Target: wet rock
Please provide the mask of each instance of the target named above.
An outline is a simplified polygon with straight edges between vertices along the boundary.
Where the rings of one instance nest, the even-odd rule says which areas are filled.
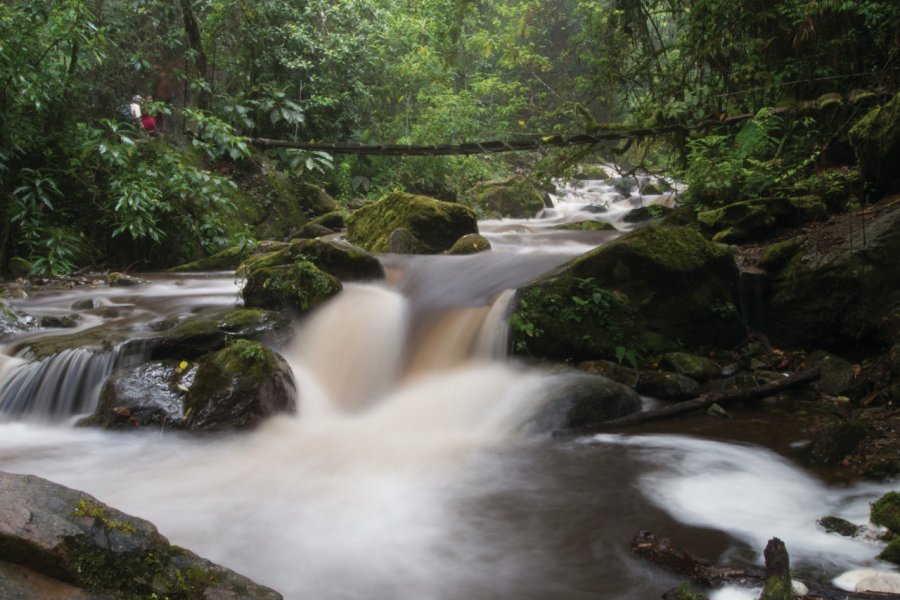
[[[708,597],[701,593],[690,590],[686,584],[682,583],[678,587],[670,589],[663,594],[662,599],[665,600],[708,600]]]
[[[571,231],[616,231],[615,226],[608,222],[604,221],[586,220],[563,224],[554,226],[552,229],[556,230]]]
[[[651,205],[632,209],[623,217],[623,221],[629,223],[636,223],[648,221],[652,219],[664,217],[669,211],[670,213],[672,209],[659,205]]]
[[[599,165],[583,165],[573,177],[575,180],[584,181],[590,181],[594,180],[599,181],[607,181],[610,177],[605,168]]]
[[[893,344],[900,336],[900,319],[896,318],[900,295],[896,283],[900,278],[900,223],[900,196],[879,206],[866,221],[864,244],[863,233],[857,230],[826,230],[835,240],[823,248],[808,243],[770,278],[770,293],[765,309],[763,331],[774,344],[792,346],[836,347],[843,344],[852,345],[863,343]]]
[[[593,214],[602,214],[608,212],[608,208],[606,205],[598,204],[590,204],[585,206],[580,209],[581,212],[585,212]]]
[[[8,340],[16,335],[32,328],[33,323],[26,317],[9,308],[4,302],[0,301],[0,342]]]
[[[888,544],[877,557],[878,559],[900,565],[900,536],[895,536]],[[897,592],[897,587],[892,585],[891,589],[885,590],[886,591]]]
[[[398,228],[391,232],[388,238],[388,245],[387,249],[388,253],[409,255],[414,254],[424,254],[428,253],[428,247],[424,242],[407,229],[403,228]]]
[[[268,241],[262,241],[250,247],[233,246],[208,256],[168,269],[169,272],[200,272],[236,270],[243,260],[255,255],[273,253],[288,246],[286,242]]]
[[[347,221],[347,240],[371,252],[388,252],[388,238],[395,229],[406,229],[425,244],[429,253],[435,254],[448,250],[461,237],[470,233],[478,233],[474,210],[460,204],[444,202],[430,198],[399,192],[387,195],[377,202],[365,206],[352,213]]]
[[[671,187],[663,181],[652,181],[652,180],[645,183],[641,188],[641,195],[660,195],[671,190]]]
[[[305,262],[311,263],[319,269],[343,281],[351,281],[380,279],[384,277],[384,270],[377,258],[365,251],[348,243],[336,240],[300,239],[284,245],[279,245],[271,251],[260,251],[243,261],[237,271],[239,277],[250,277],[260,270],[273,267],[288,266]]]
[[[141,342],[146,346],[152,359],[191,359],[221,349],[229,341],[235,339],[247,339],[264,342],[277,347],[287,341],[292,334],[291,322],[288,317],[277,312],[255,308],[208,308],[168,326],[160,325],[158,335],[146,339]]]
[[[837,356],[824,351],[815,351],[806,359],[810,367],[821,366],[821,376],[816,385],[823,392],[832,396],[843,395],[851,389],[855,382],[856,373],[851,363]]]
[[[33,269],[33,264],[25,258],[16,256],[9,259],[8,266],[9,275],[14,278],[24,278],[29,276]]]
[[[110,287],[130,287],[138,285],[142,282],[138,279],[120,272],[112,272],[107,275],[106,282]]]
[[[99,303],[93,299],[84,299],[74,302],[71,306],[71,310],[91,310],[98,307]]]
[[[308,223],[297,231],[292,231],[289,237],[292,239],[314,239],[333,235],[335,232],[325,226],[313,223]]]
[[[628,386],[632,388],[636,387],[641,374],[637,369],[633,369],[614,362],[603,360],[594,360],[592,361],[585,361],[578,364],[577,368],[591,374],[604,376],[617,382]]]
[[[296,411],[296,389],[291,369],[282,357],[258,343],[245,340],[236,340],[220,351],[203,357],[197,361],[197,368],[184,400],[184,412],[187,430],[196,431],[219,431],[254,427],[267,417],[281,413]]]
[[[185,428],[183,403],[196,372],[196,366],[191,367],[186,363],[182,367],[178,361],[153,361],[113,372],[104,383],[98,405],[93,415],[79,421],[78,425],[117,430],[128,430],[136,428],[181,429]]]
[[[503,217],[516,218],[531,218],[546,206],[553,206],[546,199],[546,194],[526,178],[522,177],[515,177],[500,181],[478,183],[466,195],[469,201],[481,214],[498,213]]]
[[[492,248],[489,240],[480,234],[467,234],[459,239],[447,253],[450,255],[464,255],[473,254],[489,250]]]
[[[533,420],[533,425],[538,432],[550,432],[555,430],[588,426],[636,412],[641,406],[640,398],[634,390],[605,377],[576,372],[559,374],[551,384],[546,403]]]
[[[853,453],[862,441],[869,434],[865,426],[859,423],[848,421],[830,427],[817,433],[807,450],[807,461],[812,464],[839,464],[844,458]]]
[[[512,319],[514,343],[517,351],[545,358],[585,360],[600,358],[612,359],[628,351],[651,355],[682,348],[689,350],[734,345],[745,337],[745,329],[734,300],[737,271],[733,256],[728,250],[707,241],[696,232],[684,227],[652,225],[630,233],[568,262],[555,272],[521,288],[517,297]]]
[[[783,241],[772,244],[765,249],[759,265],[766,271],[774,271],[779,269],[783,266],[801,250],[806,240],[806,236],[797,236]]]
[[[45,316],[40,319],[40,327],[45,328],[73,328],[77,326],[81,318],[80,315],[74,314],[73,315],[57,316]]]
[[[702,390],[699,383],[689,377],[677,373],[650,371],[642,371],[636,387],[640,394],[659,399],[672,400],[680,400],[692,398],[698,396]]]
[[[894,534],[900,535],[900,492],[888,492],[872,505],[870,516],[872,523],[886,527],[890,531]]]
[[[827,219],[827,209],[822,199],[815,196],[803,196],[792,198],[765,198],[738,202],[719,208],[698,213],[696,218],[706,233],[712,236],[713,241],[724,243],[742,243],[762,239],[770,235],[774,229],[798,225]]]
[[[900,161],[900,93],[897,93],[889,102],[872,110],[849,130],[849,140],[857,156],[863,178],[872,183],[877,193],[886,193],[900,190],[900,174],[896,168]]]
[[[76,591],[70,598],[134,598],[139,597],[280,599],[278,593],[170,543],[151,523],[124,513],[106,505],[89,495],[37,477],[0,472],[0,562],[5,572],[20,574],[23,567],[39,577],[0,578],[0,597],[47,598],[47,589],[41,583],[51,583],[50,589]],[[25,596],[12,596],[15,588],[28,590]]]
[[[339,279],[321,270],[308,260],[291,264],[268,267],[253,268],[247,275],[241,292],[245,306],[277,310],[285,309],[303,315],[343,290]]]
[[[322,215],[310,221],[310,225],[316,225],[324,227],[335,231],[345,229],[345,217],[342,211],[336,210]]]
[[[721,371],[718,365],[710,359],[704,357],[682,352],[671,352],[663,355],[660,362],[660,366],[665,369],[691,378],[700,381],[706,381],[717,377]]]
[[[860,526],[839,517],[833,516],[826,516],[821,518],[817,519],[817,523],[828,532],[847,537],[854,537],[860,532]]]

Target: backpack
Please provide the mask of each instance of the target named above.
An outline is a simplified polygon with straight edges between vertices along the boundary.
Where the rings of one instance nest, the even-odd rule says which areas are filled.
[[[129,104],[124,104],[116,107],[116,120],[122,123],[127,124],[131,124],[135,121],[131,113],[130,106]]]

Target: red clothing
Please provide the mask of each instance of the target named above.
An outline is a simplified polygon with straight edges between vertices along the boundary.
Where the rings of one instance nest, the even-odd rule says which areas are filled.
[[[153,134],[157,132],[157,118],[146,113],[141,115],[141,124],[143,129],[149,133]]]

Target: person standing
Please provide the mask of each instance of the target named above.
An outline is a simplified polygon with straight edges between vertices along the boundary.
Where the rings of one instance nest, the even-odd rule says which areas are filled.
[[[142,97],[139,95],[134,95],[130,104],[129,105],[129,112],[135,125],[140,124],[142,113],[141,105],[142,101]]]

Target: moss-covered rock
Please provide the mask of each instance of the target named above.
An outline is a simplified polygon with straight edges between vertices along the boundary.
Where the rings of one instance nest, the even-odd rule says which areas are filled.
[[[17,334],[32,329],[35,319],[27,317],[18,313],[5,304],[1,299],[0,301],[0,342],[6,341]]]
[[[839,231],[840,238],[823,248],[810,241],[771,277],[769,298],[764,311],[762,329],[773,343],[784,345],[810,345],[827,348],[863,342],[892,343],[900,337],[900,291],[896,283],[900,275],[900,197],[883,206],[878,213],[865,223],[865,244],[860,231]]]
[[[586,220],[570,223],[566,223],[554,226],[552,229],[566,231],[616,231],[615,226],[610,223],[605,221]]]
[[[302,260],[291,264],[274,266],[261,266],[253,269],[247,274],[241,293],[245,306],[278,310],[287,309],[302,315],[341,291],[342,285],[339,279],[319,269],[310,261]]]
[[[799,225],[827,218],[827,209],[822,199],[815,196],[803,196],[788,198],[766,198],[736,202],[723,207],[698,213],[697,218],[703,229],[715,241],[725,243],[740,243],[762,239],[780,228]]]
[[[203,258],[168,269],[169,272],[201,272],[231,270],[237,269],[241,262],[250,256],[256,254],[267,254],[284,248],[288,246],[287,242],[271,241],[266,240],[250,247],[233,246]]]
[[[863,177],[872,184],[878,193],[886,193],[900,189],[900,171],[897,167],[900,163],[900,93],[898,93],[889,102],[870,111],[849,131],[849,140],[856,153]]]
[[[760,261],[760,266],[767,271],[771,272],[779,269],[789,262],[802,248],[806,240],[805,236],[797,236],[770,245],[765,249]]]
[[[871,508],[871,519],[872,523],[886,527],[895,535],[900,535],[900,492],[889,492],[876,501]]]
[[[648,226],[574,259],[554,273],[520,289],[511,320],[516,351],[549,358],[583,360],[626,356],[629,352],[653,355],[672,350],[735,345],[744,337],[744,328],[733,298],[737,275],[734,259],[728,250],[707,241],[695,231],[682,227]]]
[[[607,181],[610,177],[605,168],[599,165],[583,165],[573,177],[577,180],[587,181],[592,180]]]
[[[605,360],[593,360],[578,363],[577,368],[591,374],[604,376],[612,380],[630,387],[635,388],[640,377],[640,372],[636,369],[630,368],[614,362]]]
[[[110,272],[106,278],[106,283],[111,287],[130,287],[139,285],[141,282],[139,279],[120,272]]]
[[[352,213],[347,221],[347,240],[369,251],[382,253],[389,250],[389,238],[392,232],[398,229],[405,229],[425,244],[429,253],[439,253],[450,249],[459,238],[469,233],[478,233],[476,218],[472,210],[460,204],[446,202],[400,192],[395,192],[374,203],[365,206]]]
[[[660,366],[663,368],[699,381],[706,381],[718,377],[721,371],[720,367],[713,361],[705,357],[682,352],[674,352],[665,354],[661,359]]]
[[[177,600],[190,600],[198,598],[235,598],[276,600],[282,598],[278,593],[170,543],[151,523],[121,512],[84,493],[30,475],[17,475],[0,472],[0,524],[0,562],[20,565],[52,581],[58,581],[84,592],[88,597],[136,600],[156,597]],[[47,590],[45,582],[32,577],[29,598],[44,598]],[[0,596],[6,597],[5,582],[0,580]]]
[[[34,265],[28,260],[24,258],[16,256],[9,259],[8,268],[9,275],[14,278],[23,278],[29,276],[31,273]]]
[[[807,450],[809,464],[839,464],[844,458],[852,453],[869,433],[864,424],[858,422],[848,421],[834,425],[816,433],[812,443]]]
[[[361,249],[341,241],[312,240],[300,239],[275,247],[269,252],[261,251],[247,258],[238,269],[238,276],[249,277],[259,269],[290,265],[296,263],[306,261],[310,262],[323,271],[342,280],[349,281],[380,279],[384,277],[384,270],[377,258]]]
[[[458,240],[454,244],[447,252],[448,255],[464,255],[473,254],[489,250],[491,249],[491,244],[489,240],[483,236],[477,233],[464,235]]]
[[[626,214],[623,218],[623,221],[629,223],[636,223],[648,221],[652,219],[665,217],[673,209],[660,205],[651,205],[633,209]]]
[[[900,565],[900,536],[895,536],[876,558],[899,565]]]
[[[482,214],[488,214],[497,213],[503,217],[518,218],[527,218],[534,217],[537,213],[548,205],[546,194],[525,177],[514,177],[503,181],[483,182],[475,185],[467,194],[469,202]]]
[[[665,600],[709,600],[704,594],[692,591],[685,583],[681,583],[678,587],[670,589],[663,594],[662,599]]]
[[[338,210],[334,210],[317,217],[309,222],[311,223],[309,224],[322,226],[332,230],[340,230],[345,228],[346,222],[344,213]]]
[[[200,358],[184,399],[185,428],[194,431],[215,431],[253,427],[269,416],[296,410],[296,390],[290,366],[277,354],[258,343],[246,340],[236,340],[218,352]]]
[[[641,371],[636,387],[640,394],[663,400],[681,400],[688,399],[698,396],[701,390],[700,384],[693,379],[679,373],[650,371]]]
[[[854,537],[859,534],[861,527],[840,517],[832,516],[826,516],[818,519],[816,523],[828,532],[847,537]]]

